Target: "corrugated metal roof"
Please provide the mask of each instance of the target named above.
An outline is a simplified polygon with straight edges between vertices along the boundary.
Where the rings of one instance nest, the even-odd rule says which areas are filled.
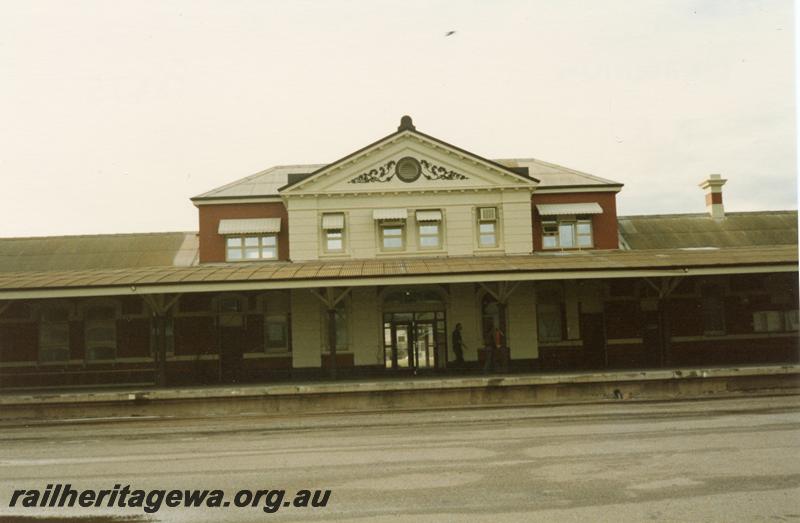
[[[566,271],[616,271],[754,266],[796,264],[798,259],[797,250],[794,246],[761,247],[691,250],[589,251],[570,253],[538,253],[530,255],[450,258],[371,260],[350,260],[331,263],[315,262],[283,262],[233,263],[192,267],[155,267],[133,271],[108,269],[46,272],[29,271],[0,273],[0,298],[3,291],[47,289],[84,289],[113,286],[125,287],[176,282],[183,284],[202,283],[292,281],[327,279],[346,279],[368,277],[393,277],[435,274],[542,273],[553,273],[554,277]]]
[[[587,203],[573,203],[551,204],[537,204],[536,207],[541,216],[576,215],[601,214],[604,212],[603,211],[599,204],[595,202],[591,202]]]
[[[539,180],[538,188],[543,188],[576,186],[622,186],[622,183],[552,163],[547,162],[534,158],[513,158],[511,159],[499,159],[494,161],[508,167],[527,167],[530,176]]]
[[[373,212],[373,220],[403,220],[407,219],[408,214],[407,209],[403,208],[386,208],[382,209],[375,209]]]
[[[728,212],[722,220],[715,220],[706,213],[698,214],[623,216],[618,218],[620,234],[631,249],[662,249],[677,248],[765,246],[770,245],[798,245],[797,211],[759,211],[757,212]]]
[[[279,196],[278,189],[287,184],[289,174],[308,174],[323,168],[326,164],[300,164],[296,165],[283,165],[275,166],[211,190],[191,199],[199,201],[206,199]],[[520,158],[518,159],[509,159],[491,160],[501,165],[508,167],[524,167],[528,169],[529,176],[540,180],[538,187],[544,188],[553,187],[580,186],[621,186],[621,183],[555,164],[532,158]]]
[[[198,264],[198,240],[196,232],[170,232],[168,233],[149,233],[73,236],[13,238],[0,238],[0,272],[23,271],[55,271],[113,269],[126,269],[159,266],[184,267]]]
[[[192,200],[197,200],[221,198],[234,198],[268,196],[277,196],[279,188],[287,184],[289,174],[304,174],[314,172],[327,164],[304,164],[302,165],[284,165],[271,167],[262,171],[211,190],[192,198]]]
[[[433,221],[442,221],[442,212],[439,210],[421,210],[416,212],[416,221],[420,222]]]
[[[214,272],[220,270],[220,265],[198,266],[198,240],[195,232],[18,238],[0,239],[0,273],[14,273],[24,278],[28,286],[51,284],[55,274],[69,275],[73,280],[88,281],[93,285],[122,285],[140,278],[153,282],[172,274],[174,269],[189,268],[189,272],[180,272],[181,281],[195,281],[199,278],[216,282]],[[669,256],[675,256],[675,249],[713,247],[724,248],[714,256],[723,256],[734,247],[757,247],[762,250],[775,246],[789,246],[796,251],[798,237],[797,224],[797,211],[763,211],[742,213],[727,213],[725,220],[713,220],[706,214],[639,216],[619,217],[621,237],[632,249],[625,262],[635,260],[630,254],[649,249],[671,249]],[[354,277],[386,274],[388,260],[346,260],[332,265],[326,261],[318,272],[328,277]],[[444,265],[439,258],[418,259],[419,270],[427,270],[430,274],[476,270],[492,258],[445,258],[449,261]],[[274,262],[251,264],[232,264],[236,270],[230,277],[238,278],[247,273],[246,280],[270,279],[281,265]],[[579,259],[593,260],[610,259],[614,253],[584,252]],[[537,254],[531,260],[570,260],[570,256],[546,258],[553,255]],[[509,257],[504,263],[532,263],[524,257]],[[564,271],[571,266],[565,263]]]
[[[256,218],[252,219],[223,219],[219,221],[218,234],[222,235],[243,234],[276,233],[280,232],[281,226],[281,218]]]

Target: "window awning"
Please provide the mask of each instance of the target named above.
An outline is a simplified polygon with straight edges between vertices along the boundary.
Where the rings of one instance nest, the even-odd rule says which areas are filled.
[[[416,212],[416,222],[437,222],[442,220],[442,214],[440,210],[421,210]]]
[[[219,221],[218,233],[221,235],[246,234],[275,233],[280,232],[281,224],[281,218],[258,218],[254,219],[224,219]]]
[[[387,209],[375,209],[373,212],[373,220],[406,220],[408,214],[407,209],[403,208],[389,208]]]
[[[536,207],[540,215],[545,216],[570,215],[603,214],[603,211],[599,204],[595,202],[588,203],[575,203],[553,204],[538,204]]]
[[[323,215],[322,220],[322,230],[336,230],[344,228],[344,213],[328,213]]]

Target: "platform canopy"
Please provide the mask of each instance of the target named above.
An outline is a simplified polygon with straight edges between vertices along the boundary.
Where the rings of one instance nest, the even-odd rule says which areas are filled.
[[[206,292],[381,285],[411,285],[416,284],[647,277],[661,277],[780,272],[797,272],[798,247],[791,245],[766,247],[644,250],[636,251],[588,251],[537,253],[529,255],[473,256],[438,258],[406,258],[295,262],[270,261],[266,262],[209,264],[184,267],[141,267],[127,270],[105,269],[74,271],[46,271],[0,272],[0,300],[12,299]]]

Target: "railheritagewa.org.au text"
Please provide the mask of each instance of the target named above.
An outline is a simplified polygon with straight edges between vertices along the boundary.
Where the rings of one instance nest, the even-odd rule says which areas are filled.
[[[44,489],[14,489],[8,507],[47,509],[72,508],[137,508],[149,514],[156,513],[164,507],[175,508],[216,508],[239,507],[259,508],[267,513],[273,513],[283,508],[322,508],[327,506],[331,498],[331,490],[299,490],[292,492],[280,489],[240,489],[232,496],[226,495],[225,491],[217,489],[135,489],[128,485],[116,484],[110,489],[78,489],[69,484],[47,484]]]

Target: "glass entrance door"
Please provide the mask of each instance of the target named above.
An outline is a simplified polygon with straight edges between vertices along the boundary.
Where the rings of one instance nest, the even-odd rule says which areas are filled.
[[[384,346],[385,368],[390,369],[408,369],[415,370],[444,368],[446,363],[446,328],[444,318],[444,312],[422,312],[410,313],[388,313],[384,315]]]
[[[392,334],[394,351],[392,351],[393,361],[386,362],[397,368],[406,368],[413,367],[413,353],[412,349],[413,343],[413,324],[410,322],[399,322],[392,325]]]
[[[435,326],[433,322],[417,322],[414,326],[414,350],[415,368],[419,369],[430,368],[435,368],[435,352],[436,346],[434,334],[435,334]]]

